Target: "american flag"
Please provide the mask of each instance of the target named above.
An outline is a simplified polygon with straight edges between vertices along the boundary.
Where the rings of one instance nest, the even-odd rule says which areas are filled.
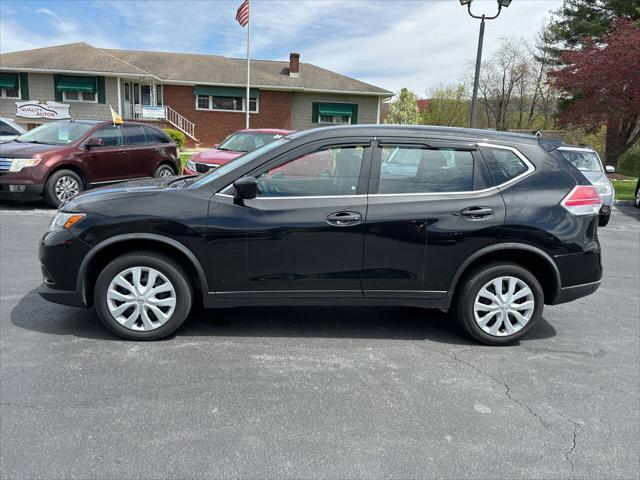
[[[248,24],[249,20],[249,0],[244,0],[237,10],[236,19],[241,26],[244,27]]]

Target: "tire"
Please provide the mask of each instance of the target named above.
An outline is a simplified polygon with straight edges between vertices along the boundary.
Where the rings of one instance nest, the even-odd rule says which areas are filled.
[[[609,215],[599,215],[598,222],[599,227],[605,227],[609,223],[611,216],[611,214],[607,214]]]
[[[58,208],[61,204],[79,194],[84,190],[84,185],[79,175],[73,171],[69,170],[58,170],[51,175],[47,181],[44,188],[44,198],[46,203],[51,207]]]
[[[192,287],[188,276],[180,265],[169,257],[152,252],[139,251],[123,255],[110,262],[98,275],[94,291],[94,302],[99,319],[117,336],[130,340],[148,341],[164,338],[178,329],[186,319],[191,309],[193,296]],[[155,271],[155,288],[161,291],[150,295],[149,277]],[[132,284],[141,287],[136,293],[132,288]],[[137,268],[141,272],[137,282],[135,277]],[[125,288],[121,280],[126,280],[130,286]]]
[[[640,208],[640,180],[637,185],[635,193],[634,202],[636,208]]]
[[[175,176],[177,174],[174,170],[170,165],[166,164],[162,164],[156,169],[154,173],[154,177],[158,178],[163,177]]]
[[[541,287],[536,277],[523,267],[512,263],[491,263],[473,271],[464,278],[456,289],[455,315],[467,333],[475,339],[485,344],[498,346],[512,344],[527,334],[541,317],[544,304],[544,295]],[[483,304],[500,305],[484,295],[480,296],[480,291],[487,287],[486,293],[495,295],[495,288],[491,283],[497,279],[503,287],[503,295],[507,295],[510,279],[514,279],[514,294],[528,294],[514,300],[518,303],[504,302],[513,305],[526,305],[532,308],[522,309],[509,309],[507,313],[500,307],[489,310],[490,306],[475,308],[476,300]],[[514,324],[515,317],[514,310],[528,321],[519,320]],[[490,315],[484,328],[480,325],[485,315]],[[512,333],[508,332],[507,325],[504,319],[505,314],[511,328]],[[495,333],[490,332],[500,322]],[[498,312],[490,316],[493,309]],[[475,320],[477,312],[479,320]],[[502,301],[504,296],[497,299]],[[533,300],[533,305],[528,304]]]

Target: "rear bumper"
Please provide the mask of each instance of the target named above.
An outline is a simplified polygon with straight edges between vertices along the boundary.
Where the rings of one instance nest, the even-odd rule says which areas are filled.
[[[551,305],[555,305],[569,302],[589,295],[595,292],[601,286],[601,280],[589,283],[560,288],[557,293]]]

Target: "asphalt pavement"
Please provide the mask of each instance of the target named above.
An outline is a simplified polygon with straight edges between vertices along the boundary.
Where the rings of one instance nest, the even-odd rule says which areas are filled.
[[[36,294],[41,280],[36,244],[53,215],[45,206],[0,204],[0,209],[0,478],[52,478],[241,478],[245,479],[388,478],[509,479],[636,478],[640,477],[640,211],[631,207],[616,208],[609,226],[600,230],[605,275],[602,287],[593,295],[569,304],[545,308],[544,318],[519,345],[500,348],[481,346],[471,341],[439,312],[407,308],[245,308],[215,312],[198,312],[171,338],[150,344],[118,340],[102,327],[94,312],[47,303]]]

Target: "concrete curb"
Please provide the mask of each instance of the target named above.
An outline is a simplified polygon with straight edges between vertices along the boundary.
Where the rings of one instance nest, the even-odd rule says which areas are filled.
[[[615,206],[634,206],[634,201],[630,200],[617,200],[613,202]]]

